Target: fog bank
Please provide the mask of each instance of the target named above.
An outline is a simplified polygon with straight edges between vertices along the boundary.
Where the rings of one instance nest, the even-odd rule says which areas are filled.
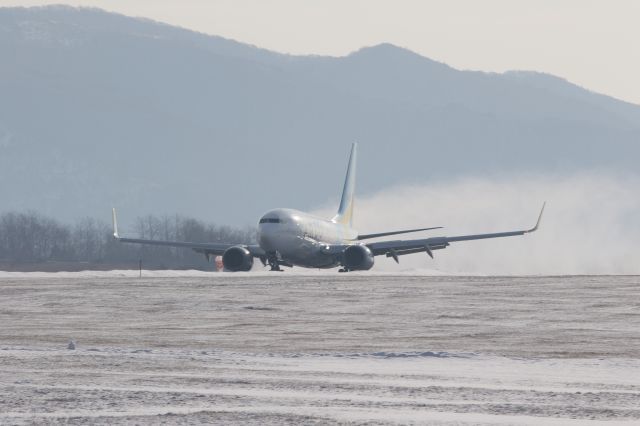
[[[494,274],[640,274],[640,177],[597,174],[581,174],[569,176],[521,176],[513,178],[469,178],[439,183],[388,188],[368,197],[359,198],[356,202],[354,225],[361,233],[429,226],[444,226],[444,229],[411,235],[404,238],[418,238],[423,235],[456,235],[524,229],[534,226],[542,202],[548,202],[539,232],[519,237],[455,243],[446,249],[434,252],[435,260],[431,260],[426,254],[417,254],[400,257],[400,266],[388,258],[378,257],[373,270],[394,271],[434,269],[449,273]],[[317,213],[330,217],[334,208],[321,208]]]

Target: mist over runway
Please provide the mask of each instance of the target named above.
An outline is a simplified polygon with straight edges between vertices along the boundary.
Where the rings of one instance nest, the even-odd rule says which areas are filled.
[[[493,232],[506,229],[525,229],[533,225],[542,202],[547,202],[539,231],[522,237],[475,241],[453,244],[445,250],[436,252],[434,261],[420,255],[403,256],[399,265],[381,256],[376,259],[375,271],[410,272],[419,269],[435,269],[448,274],[517,275],[565,275],[640,274],[640,228],[636,220],[640,215],[640,176],[629,174],[620,174],[595,170],[591,172],[567,174],[523,174],[512,176],[486,176],[464,177],[384,188],[378,192],[357,198],[354,225],[362,233],[405,227],[444,226],[424,236],[451,236],[472,233]],[[337,203],[331,201],[315,212],[328,218]]]
[[[83,424],[183,422],[187,423],[236,422],[251,424],[365,422],[374,423],[429,422],[439,424],[587,424],[591,421],[623,423],[640,421],[640,389],[638,382],[640,335],[640,281],[637,276],[513,277],[400,276],[367,273],[282,274],[212,274],[208,276],[127,277],[39,276],[0,279],[0,377],[0,424],[41,422]],[[76,350],[65,349],[70,338],[76,341]]]

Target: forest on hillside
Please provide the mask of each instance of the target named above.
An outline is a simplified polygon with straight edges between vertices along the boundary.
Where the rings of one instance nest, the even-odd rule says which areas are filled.
[[[214,265],[206,260],[205,256],[188,249],[128,244],[118,242],[113,237],[111,224],[89,217],[78,220],[71,225],[32,211],[24,212],[8,212],[0,215],[0,270],[45,270],[49,271],[66,270],[138,268],[140,260],[146,269],[191,269],[214,270]],[[255,229],[221,226],[182,216],[161,216],[148,215],[137,217],[130,234],[140,238],[198,242],[235,243],[251,243],[255,241]]]

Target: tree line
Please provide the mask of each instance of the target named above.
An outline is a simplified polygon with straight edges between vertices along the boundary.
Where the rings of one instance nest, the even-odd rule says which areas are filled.
[[[145,268],[164,269],[215,269],[214,265],[207,262],[205,256],[188,249],[120,243],[112,238],[112,224],[89,217],[80,219],[72,224],[66,224],[36,212],[8,212],[0,215],[0,268],[19,270],[22,265],[32,269],[36,265],[49,264],[48,270],[56,270],[55,265],[75,269],[89,269],[126,268],[137,267],[140,260]],[[255,228],[237,228],[206,223],[196,219],[182,216],[161,216],[148,215],[136,218],[131,234],[140,238],[198,242],[241,243],[251,243],[255,241]]]

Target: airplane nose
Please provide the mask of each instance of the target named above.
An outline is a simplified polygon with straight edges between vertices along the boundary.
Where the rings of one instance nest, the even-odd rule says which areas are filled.
[[[260,225],[258,229],[258,241],[260,246],[267,251],[273,250],[273,241],[274,239],[272,234],[264,225]]]

